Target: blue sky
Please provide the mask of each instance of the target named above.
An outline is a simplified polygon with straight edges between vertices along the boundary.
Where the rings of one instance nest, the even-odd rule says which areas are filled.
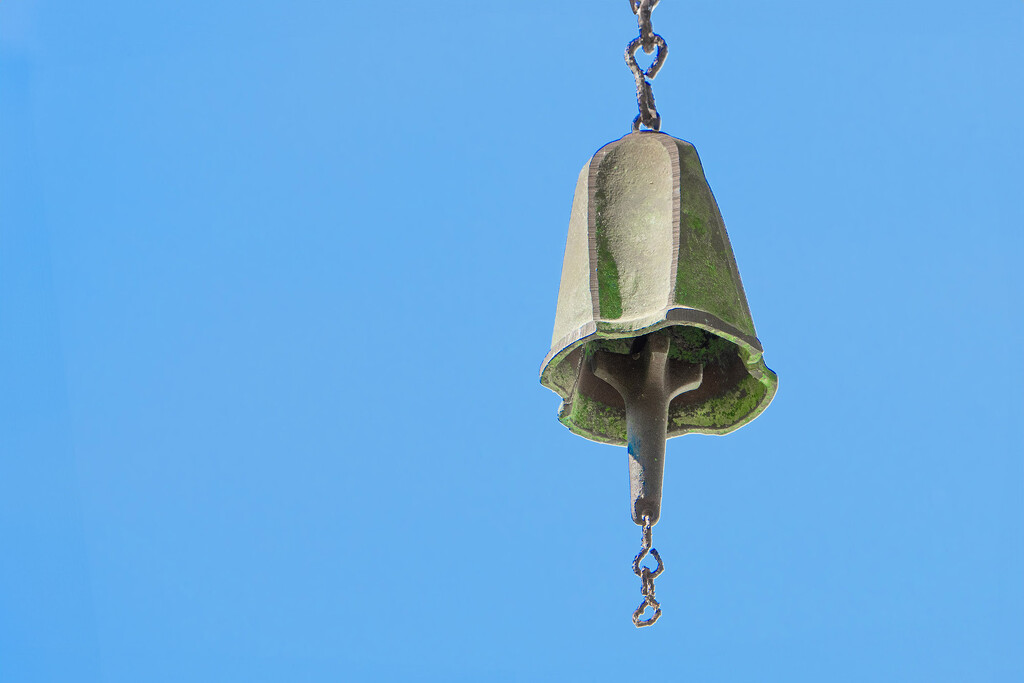
[[[536,380],[550,337],[572,192],[579,169],[598,147],[628,132],[636,101],[621,51],[637,30],[626,2],[156,2],[3,2],[0,20],[0,681],[616,681],[639,675],[672,681],[1019,681],[1024,674],[1024,373],[1021,367],[1024,227],[1024,6],[1019,2],[726,2],[663,0],[653,18],[671,51],[654,89],[665,132],[695,143],[727,223],[767,362],[781,377],[775,403],[755,422],[728,437],[686,436],[669,442],[663,514],[654,539],[668,566],[656,585],[666,613],[656,627],[637,631],[629,621],[640,591],[630,566],[640,535],[629,518],[626,452],[574,437],[554,419],[558,400]]]

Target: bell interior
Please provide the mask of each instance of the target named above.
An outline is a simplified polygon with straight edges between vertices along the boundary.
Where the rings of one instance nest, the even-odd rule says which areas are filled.
[[[669,405],[668,437],[691,433],[725,433],[744,423],[746,418],[758,408],[768,388],[751,375],[737,345],[726,339],[698,327],[683,325],[674,325],[649,334],[670,336],[669,365],[703,364],[703,380],[698,388],[675,397]],[[561,366],[578,369],[571,404],[564,406],[560,420],[574,432],[594,440],[622,445],[626,440],[625,402],[617,390],[594,374],[589,359],[596,351],[624,354],[633,354],[639,337],[595,339],[580,345],[563,359]]]

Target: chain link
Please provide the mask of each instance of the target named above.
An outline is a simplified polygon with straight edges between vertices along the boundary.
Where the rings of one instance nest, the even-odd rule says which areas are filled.
[[[641,592],[644,598],[633,614],[633,623],[638,628],[653,625],[660,617],[662,613],[659,602],[655,598],[655,592],[654,579],[664,571],[664,565],[658,551],[652,547],[652,528],[650,515],[645,514],[643,518],[642,537],[642,545],[640,553],[636,556],[633,562],[633,570],[636,575],[641,578]],[[641,567],[640,564],[649,553],[657,562],[657,567],[653,571],[647,567]],[[654,611],[653,616],[647,619],[641,618],[647,607],[651,607]]]
[[[668,52],[667,43],[661,36],[653,32],[651,21],[651,13],[661,0],[628,0],[632,11],[637,16],[640,35],[629,43],[625,51],[625,61],[635,77],[639,112],[632,125],[634,131],[640,130],[641,125],[656,131],[660,130],[661,119],[656,109],[652,87],[649,80],[655,77],[663,64]],[[636,59],[636,52],[642,47],[646,54],[656,53],[652,64],[645,70],[641,69]]]

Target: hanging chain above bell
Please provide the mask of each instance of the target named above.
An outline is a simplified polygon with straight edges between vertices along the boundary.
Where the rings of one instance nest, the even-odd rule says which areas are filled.
[[[626,62],[635,77],[639,112],[633,123],[633,131],[639,131],[642,126],[656,131],[660,130],[661,120],[656,108],[652,86],[648,79],[654,79],[667,57],[668,47],[663,37],[653,32],[651,20],[652,11],[658,4],[660,0],[628,0],[632,11],[637,17],[640,35],[627,45],[625,53]],[[656,53],[652,64],[645,70],[640,67],[636,58],[636,53],[641,47],[647,55]]]

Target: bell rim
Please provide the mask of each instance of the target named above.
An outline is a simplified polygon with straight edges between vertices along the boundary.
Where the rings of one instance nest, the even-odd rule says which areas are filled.
[[[577,348],[591,341],[634,337],[674,326],[689,326],[699,328],[736,344],[748,373],[765,387],[765,394],[751,411],[735,422],[724,427],[690,426],[670,430],[666,438],[695,433],[714,435],[728,434],[753,421],[770,405],[778,389],[778,375],[764,364],[762,344],[756,336],[745,334],[733,325],[708,312],[686,306],[670,306],[653,316],[646,316],[625,321],[596,320],[586,323],[556,342],[542,364],[540,372],[540,383],[555,393],[562,399],[559,415],[560,421],[575,434],[592,441],[620,446],[625,445],[623,440],[597,433],[592,433],[562,419],[572,399],[569,392],[564,393],[550,379],[550,371]]]

